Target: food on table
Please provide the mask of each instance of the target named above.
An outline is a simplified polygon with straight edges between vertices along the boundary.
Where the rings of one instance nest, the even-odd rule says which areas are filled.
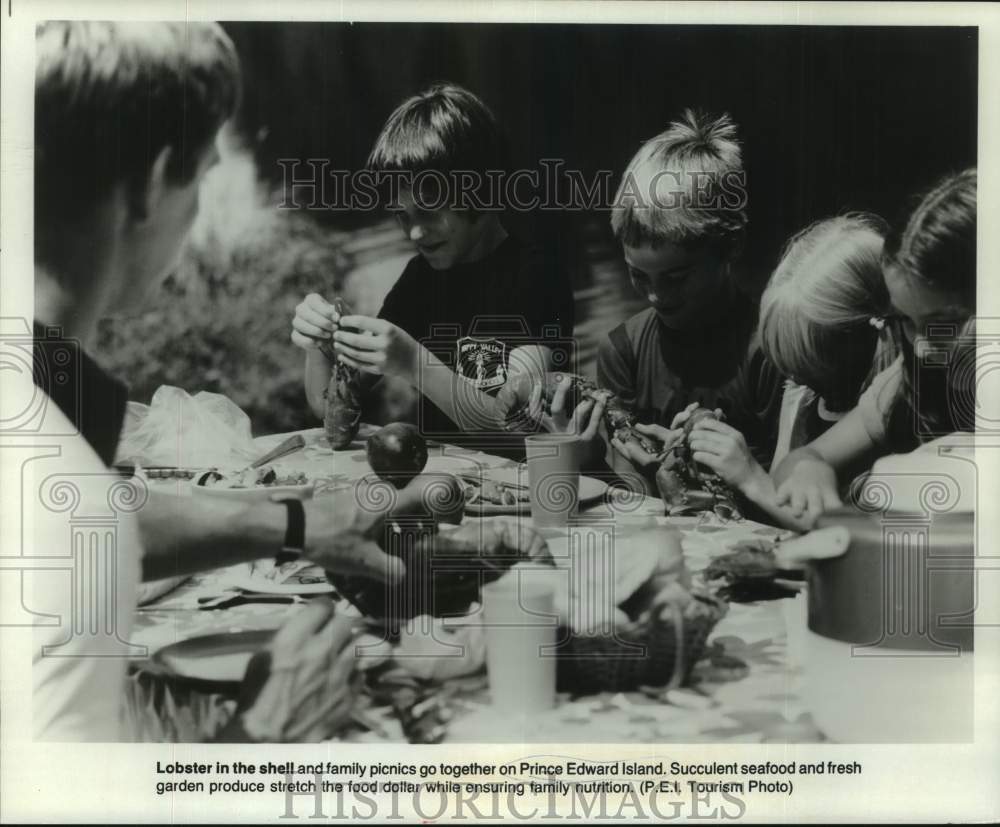
[[[670,514],[681,514],[708,510],[713,511],[722,519],[741,519],[736,494],[719,475],[705,465],[695,462],[689,444],[690,433],[697,423],[705,419],[720,419],[716,411],[700,408],[694,411],[683,425],[683,436],[665,452],[655,477],[658,489]]]
[[[415,477],[422,472],[427,463],[428,453],[427,443],[416,426],[408,423],[394,422],[381,428],[367,440],[366,451],[369,464],[378,476],[399,488],[403,488]]]
[[[452,715],[440,686],[431,685],[407,675],[397,668],[372,673],[367,690],[373,704],[389,706],[399,723],[404,735],[409,743],[420,744],[440,743],[447,734],[447,727]]]
[[[521,504],[530,502],[528,490],[522,486],[512,485],[487,478],[478,481],[464,480],[466,504],[471,505],[517,506]]]
[[[626,538],[614,548],[612,582],[608,577],[608,568],[598,563],[581,572],[578,563],[570,571],[569,594],[556,596],[556,604],[564,631],[557,667],[557,683],[559,689],[581,694],[602,691],[629,691],[644,687],[679,687],[689,680],[692,669],[704,653],[708,635],[727,610],[726,603],[698,582],[693,584],[684,562],[678,534],[660,529],[652,529]]]
[[[199,479],[198,484],[207,487],[239,489],[262,487],[296,486],[308,484],[308,479],[305,473],[301,472],[279,475],[273,466],[266,465],[255,469],[251,468],[236,473],[223,473],[213,468]]]
[[[385,551],[404,560],[407,572],[401,582],[388,586],[365,579],[328,572],[328,576],[337,590],[365,614],[385,621],[389,634],[397,634],[400,622],[425,614],[436,616],[463,614],[479,598],[481,586],[498,578],[517,562],[528,561],[550,566],[552,561],[547,545],[539,536],[515,519],[497,518],[467,523],[455,529],[440,531],[432,520],[395,520],[390,525],[391,534],[382,545]]]
[[[192,479],[198,474],[200,469],[165,467],[157,467],[143,467],[142,469],[147,479],[178,479],[185,480]],[[126,470],[126,466],[114,466],[120,470]]]
[[[326,403],[324,417],[324,428],[331,447],[335,450],[340,450],[348,447],[357,434],[361,422],[362,408],[362,399],[361,376],[358,369],[340,362],[331,342],[322,342],[319,348],[333,365],[328,386],[324,393]],[[349,306],[342,298],[335,298],[332,304],[339,315],[349,315],[351,311]]]
[[[741,519],[735,492],[712,470],[693,461],[688,443],[691,431],[696,423],[707,417],[718,418],[716,412],[703,408],[696,409],[684,424],[682,438],[672,446],[659,445],[635,429],[636,418],[610,390],[599,388],[593,381],[575,374],[550,372],[545,375],[541,402],[543,412],[549,414],[552,401],[561,382],[568,376],[571,381],[564,403],[564,411],[570,412],[584,399],[602,400],[604,404],[604,424],[609,436],[625,444],[633,444],[660,462],[656,475],[656,482],[669,514],[678,514],[713,511],[722,519]],[[497,396],[509,427],[514,427],[527,416],[527,401],[530,397],[529,376],[519,373]]]
[[[777,564],[773,542],[764,539],[739,541],[729,552],[713,559],[702,573],[703,579],[715,588],[722,597],[735,602],[744,602],[788,596],[788,590],[775,583],[776,578],[782,573]]]

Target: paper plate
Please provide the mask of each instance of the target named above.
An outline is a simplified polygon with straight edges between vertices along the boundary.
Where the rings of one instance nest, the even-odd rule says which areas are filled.
[[[531,511],[530,501],[525,501],[512,505],[501,505],[486,503],[465,504],[465,513],[470,516],[483,517],[514,515],[530,515]],[[607,482],[588,476],[580,476],[579,499],[580,506],[587,506],[603,498],[608,488]],[[496,479],[492,472],[487,472],[488,479]],[[506,478],[498,481],[508,481]]]
[[[162,671],[174,677],[213,684],[238,684],[242,682],[248,664],[253,655],[266,647],[275,635],[275,630],[253,630],[198,636],[169,645],[155,652],[150,660]]]
[[[241,488],[229,488],[221,486],[208,486],[201,483],[209,472],[203,472],[196,475],[191,481],[191,490],[193,495],[247,502],[269,502],[274,496],[293,497],[304,500],[312,497],[316,483],[311,480],[299,485],[275,485],[269,486],[263,485]]]

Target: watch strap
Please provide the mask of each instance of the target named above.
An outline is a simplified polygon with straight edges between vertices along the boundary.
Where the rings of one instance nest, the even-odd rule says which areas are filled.
[[[286,531],[283,544],[275,559],[276,566],[297,560],[301,557],[305,544],[305,514],[303,505],[300,499],[293,497],[277,497],[272,500],[286,507],[287,515]]]

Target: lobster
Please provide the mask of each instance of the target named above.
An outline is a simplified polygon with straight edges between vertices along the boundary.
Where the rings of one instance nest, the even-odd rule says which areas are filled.
[[[584,398],[604,403],[604,424],[609,436],[626,445],[634,444],[659,462],[655,476],[657,486],[669,514],[710,510],[723,519],[741,519],[735,492],[712,470],[694,461],[687,441],[695,424],[706,417],[717,418],[716,412],[703,408],[696,409],[684,424],[682,435],[670,446],[660,445],[635,429],[636,417],[612,391],[600,387],[592,380],[571,373],[547,372],[542,388],[541,405],[543,414],[550,415],[552,402],[559,386],[567,376],[571,380],[563,404],[563,411],[572,411]],[[530,398],[529,376],[518,373],[501,391],[497,398],[505,419],[505,427],[512,430],[530,419],[524,400]]]
[[[556,372],[547,372],[543,383],[541,400],[542,412],[550,416],[552,401],[559,386],[567,376],[571,381],[564,400],[563,411],[572,411],[585,399],[604,402],[604,423],[609,435],[625,444],[634,443],[650,454],[657,455],[660,450],[651,440],[634,429],[636,422],[634,414],[624,406],[620,400],[612,391],[601,388],[591,380],[575,374]],[[497,396],[505,420],[504,427],[508,430],[514,430],[527,421],[527,405],[522,401],[529,398],[531,389],[527,387],[530,377],[526,374],[520,373],[511,378]]]
[[[663,452],[655,477],[657,487],[670,514],[710,510],[723,520],[742,519],[735,492],[715,471],[693,460],[693,453],[689,445],[689,437],[695,425],[705,419],[720,419],[718,412],[703,408],[694,409],[683,425],[682,433],[675,443]]]
[[[342,450],[348,448],[360,429],[362,410],[362,386],[360,372],[357,368],[341,363],[331,342],[322,342],[319,349],[331,362],[333,366],[328,386],[324,392],[325,405],[324,414],[324,427],[326,436],[333,450]],[[351,311],[349,306],[341,297],[333,300],[334,307],[340,316],[349,315]]]

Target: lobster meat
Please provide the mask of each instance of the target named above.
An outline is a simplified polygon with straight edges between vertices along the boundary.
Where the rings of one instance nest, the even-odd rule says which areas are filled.
[[[332,343],[324,341],[319,348],[333,365],[328,386],[324,392],[325,405],[324,416],[324,427],[327,439],[334,450],[342,450],[347,448],[356,436],[361,424],[362,408],[362,386],[360,372],[357,368],[339,362]],[[333,305],[339,315],[349,315],[351,311],[349,306],[341,297],[333,300]]]

